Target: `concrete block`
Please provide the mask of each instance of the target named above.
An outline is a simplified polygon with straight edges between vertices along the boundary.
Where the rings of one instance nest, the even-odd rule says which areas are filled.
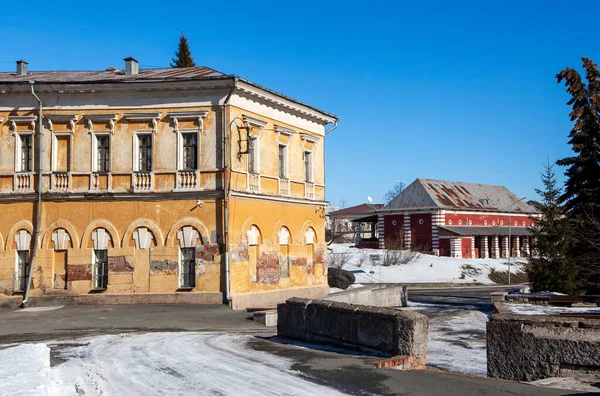
[[[277,326],[278,319],[278,315],[276,310],[270,310],[268,311],[263,311],[255,312],[253,316],[253,320],[258,323],[262,324],[268,327],[273,327]]]
[[[221,292],[191,292],[189,293],[179,293],[175,294],[176,298],[176,303],[181,304],[223,304],[223,297]]]
[[[278,316],[277,325],[278,336],[280,336],[301,339],[305,339],[305,315],[306,307],[312,300],[296,298],[292,298],[283,304],[278,304],[277,309]]]

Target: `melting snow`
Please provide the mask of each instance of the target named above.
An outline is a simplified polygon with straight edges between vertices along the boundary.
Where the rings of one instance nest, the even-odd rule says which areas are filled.
[[[49,343],[50,347],[63,348],[60,357],[67,360],[50,368],[50,348],[44,344],[25,344],[0,350],[0,395],[75,395],[190,395],[313,395],[318,394],[339,395],[335,390],[310,382],[291,370],[291,360],[249,349],[246,344],[251,337],[243,335],[194,333],[149,333],[145,334],[100,336],[77,341],[82,345],[73,346],[66,343]]]
[[[526,304],[506,303],[505,306],[510,309],[514,313],[528,315],[555,315],[561,313],[600,313],[600,308],[590,307],[573,307],[575,308],[567,307],[563,307],[547,305]]]

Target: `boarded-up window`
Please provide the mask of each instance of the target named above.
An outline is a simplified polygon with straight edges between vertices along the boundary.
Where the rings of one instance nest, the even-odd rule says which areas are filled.
[[[70,170],[70,136],[57,136],[56,139],[57,146],[56,151],[56,171],[61,172],[66,172]]]

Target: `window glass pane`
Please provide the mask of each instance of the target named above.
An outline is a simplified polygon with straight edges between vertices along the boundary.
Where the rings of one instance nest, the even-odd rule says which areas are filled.
[[[94,287],[101,289],[106,289],[107,285],[108,275],[108,254],[107,250],[94,250],[95,261],[94,264]]]
[[[287,178],[286,171],[286,147],[283,145],[279,145],[279,177],[284,179]]]
[[[110,141],[108,136],[97,136],[97,143],[98,157],[97,172],[108,172],[110,169]]]
[[[187,134],[182,134],[183,144],[183,170],[193,170],[197,169],[197,133],[189,133]]]
[[[181,287],[195,287],[195,248],[181,248],[181,268],[180,281]]]
[[[18,286],[20,290],[25,290],[27,286],[27,282],[29,271],[29,262],[28,251],[18,251]]]
[[[31,171],[31,163],[32,157],[31,159],[32,149],[32,135],[20,135],[21,141],[21,171],[27,172]]]
[[[304,156],[305,162],[305,181],[308,182],[312,182],[312,153],[307,151]]]
[[[139,171],[148,172],[152,170],[152,135],[138,135],[139,145]]]

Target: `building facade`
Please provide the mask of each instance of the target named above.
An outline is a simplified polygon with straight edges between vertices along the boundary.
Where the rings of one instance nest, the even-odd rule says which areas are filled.
[[[337,125],[336,117],[236,76],[223,74],[205,67],[173,69],[139,69],[136,59],[126,58],[124,71],[113,67],[97,72],[28,72],[26,62],[17,62],[17,73],[0,73],[0,138],[3,144],[0,159],[0,293],[22,293],[28,287],[27,275],[31,272],[30,295],[129,295],[133,294],[175,296],[179,301],[228,303],[237,309],[283,300],[288,294],[318,296],[327,292],[327,271],[324,258],[324,137],[327,124]]]
[[[529,229],[539,214],[537,210],[502,186],[427,179],[417,179],[382,209],[378,211],[379,248],[410,249],[427,252],[442,256],[469,258],[493,258],[526,256],[530,254],[531,239]]]

